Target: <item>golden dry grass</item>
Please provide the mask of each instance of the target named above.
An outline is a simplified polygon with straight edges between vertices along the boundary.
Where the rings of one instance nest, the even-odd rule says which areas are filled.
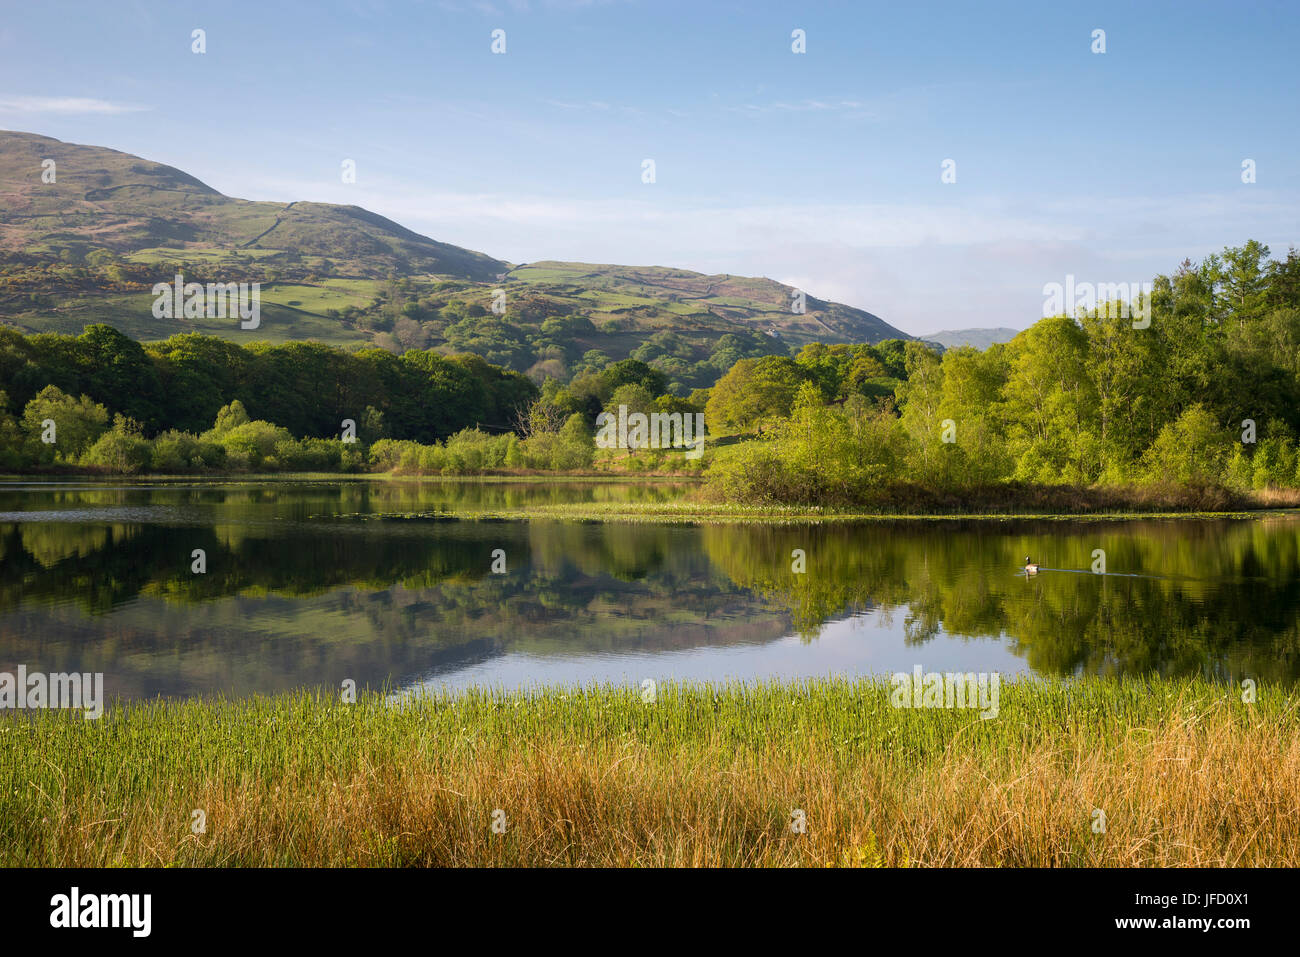
[[[893,709],[882,684],[836,682],[661,689],[658,702],[644,705],[634,688],[555,692],[530,696],[477,693],[396,707],[375,695],[349,707],[312,696],[125,706],[94,722],[65,714],[23,715],[0,722],[0,863],[46,865],[820,866],[824,865],[1295,866],[1300,864],[1300,726],[1296,697],[1267,689],[1255,704],[1242,704],[1235,688],[1196,681],[1088,681],[1003,685],[1000,717],[985,722],[972,712]],[[206,812],[206,833],[191,833],[193,809]],[[491,830],[494,809],[505,811],[505,834]],[[803,810],[807,832],[794,834],[791,814]],[[1105,812],[1105,833],[1094,831],[1095,808]]]

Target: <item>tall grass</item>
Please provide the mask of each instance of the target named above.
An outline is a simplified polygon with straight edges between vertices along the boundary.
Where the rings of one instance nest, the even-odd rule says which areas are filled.
[[[1243,705],[1235,688],[1199,680],[1088,680],[1003,684],[999,717],[984,721],[974,711],[894,710],[886,684],[832,680],[792,684],[661,686],[655,703],[644,703],[637,688],[594,688],[521,693],[479,691],[398,702],[375,693],[350,706],[310,692],[271,698],[125,704],[93,722],[68,712],[12,713],[0,720],[0,864],[54,866],[137,865],[1159,865],[1300,865],[1300,696],[1264,688],[1257,703]],[[791,831],[794,809],[805,812],[806,834]],[[496,808],[505,812],[505,834],[490,828]],[[206,832],[192,833],[195,809],[206,814]],[[1105,812],[1105,833],[1094,831],[1095,808]]]

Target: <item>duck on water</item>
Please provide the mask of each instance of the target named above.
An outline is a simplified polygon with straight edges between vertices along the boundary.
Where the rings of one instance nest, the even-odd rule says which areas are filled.
[[[1028,575],[1037,574],[1039,567],[1038,563],[1033,563],[1030,557],[1026,556],[1024,570]]]

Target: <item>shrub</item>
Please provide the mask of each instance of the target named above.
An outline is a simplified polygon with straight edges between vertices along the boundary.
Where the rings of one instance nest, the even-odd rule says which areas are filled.
[[[174,430],[159,435],[152,441],[150,467],[154,471],[172,473],[218,469],[226,464],[226,449],[218,443],[209,439],[202,439],[189,433]]]
[[[574,470],[588,468],[592,465],[595,450],[593,439],[581,414],[575,413],[564,423],[551,450],[550,467],[557,470]]]
[[[344,446],[340,439],[305,438],[300,440],[280,440],[275,447],[275,456],[281,468],[291,471],[337,471],[340,466]]]
[[[291,441],[290,433],[283,428],[262,420],[255,420],[234,427],[219,438],[220,444],[226,449],[229,462],[236,467],[251,469],[265,468],[272,471],[280,466],[276,456],[277,446],[282,442]]]
[[[85,395],[75,400],[51,384],[42,389],[24,408],[22,424],[28,436],[29,454],[34,461],[49,463],[56,461],[75,462],[108,428],[109,417],[106,409]],[[42,441],[46,421],[53,421],[55,428],[55,443],[49,444]]]
[[[1173,481],[1183,485],[1203,486],[1216,484],[1222,480],[1229,444],[1215,419],[1198,403],[1185,410],[1175,421],[1164,426],[1151,446],[1142,457],[1148,482],[1160,483]]]
[[[374,442],[369,448],[368,458],[371,465],[380,471],[392,471],[398,467],[407,451],[418,448],[418,443],[410,440],[397,440],[384,438]]]
[[[510,435],[492,435],[477,429],[465,429],[448,438],[445,445],[447,463],[444,470],[462,474],[475,473],[504,467]]]
[[[1260,442],[1253,458],[1252,486],[1257,489],[1291,486],[1296,478],[1296,451],[1290,437],[1277,438],[1271,437]]]
[[[142,471],[149,466],[151,459],[151,444],[139,435],[139,425],[119,415],[115,420],[114,427],[100,436],[92,446],[81,456],[80,464],[124,474],[132,474]]]

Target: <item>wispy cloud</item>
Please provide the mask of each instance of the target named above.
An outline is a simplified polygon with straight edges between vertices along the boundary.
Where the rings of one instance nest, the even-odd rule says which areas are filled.
[[[97,114],[120,114],[152,110],[150,106],[115,102],[89,97],[52,97],[0,94],[0,113],[49,114],[74,115]]]

